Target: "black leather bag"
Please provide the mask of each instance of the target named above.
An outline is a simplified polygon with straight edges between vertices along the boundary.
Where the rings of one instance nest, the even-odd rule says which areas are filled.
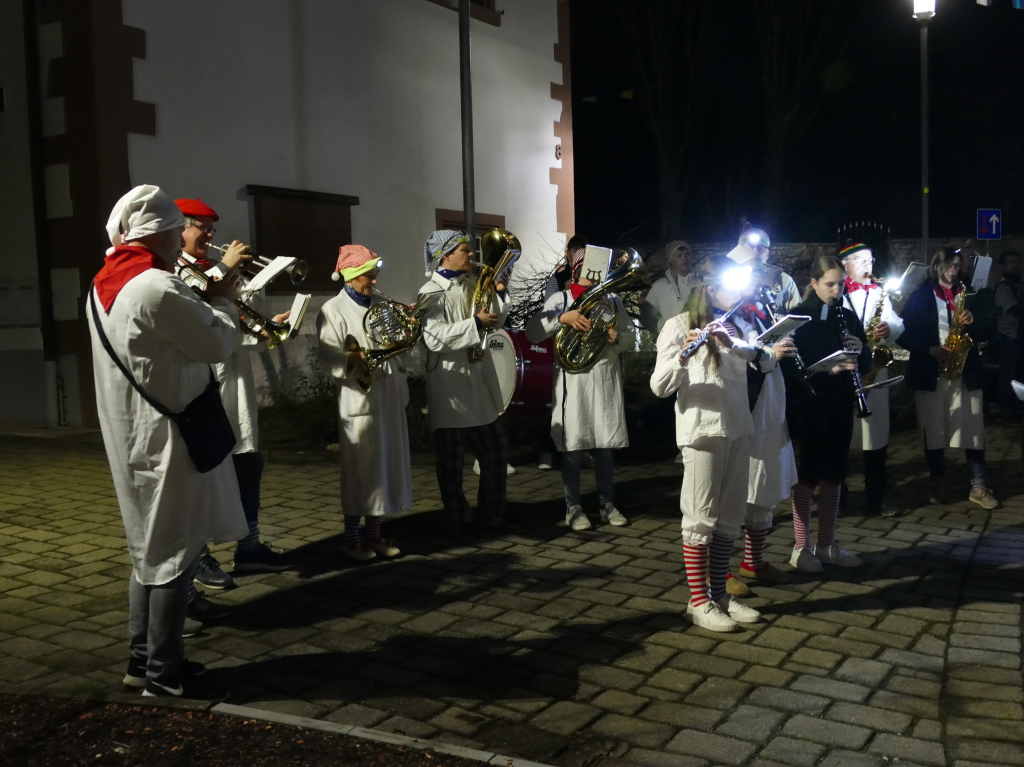
[[[143,399],[162,415],[175,422],[196,470],[200,473],[206,473],[220,465],[235,447],[237,440],[219,394],[220,385],[216,380],[211,367],[209,383],[202,393],[194,399],[179,413],[174,413],[148,395],[141,387],[132,374],[116,355],[104,331],[95,305],[94,290],[90,289],[89,299],[94,325],[106,351],[114,363]]]

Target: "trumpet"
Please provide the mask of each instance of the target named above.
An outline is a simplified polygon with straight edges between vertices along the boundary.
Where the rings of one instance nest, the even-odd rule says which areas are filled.
[[[253,254],[252,259],[244,261],[238,266],[239,270],[245,272],[251,276],[255,276],[259,274],[272,263],[274,259]],[[301,259],[294,259],[293,263],[284,269],[283,273],[287,274],[294,286],[300,285],[308,275],[308,265],[306,261]],[[213,245],[212,243],[208,246],[223,253],[227,252],[229,245]]]
[[[231,301],[235,306],[244,332],[258,338],[268,337],[268,348],[273,349],[288,338],[291,332],[291,326],[289,322],[278,323],[262,315],[242,300],[236,299]],[[209,301],[206,291],[211,278],[193,264],[180,257],[176,264],[176,271],[183,281],[205,301]]]

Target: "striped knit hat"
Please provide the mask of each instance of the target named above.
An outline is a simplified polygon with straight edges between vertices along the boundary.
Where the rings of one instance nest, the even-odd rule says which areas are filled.
[[[868,255],[872,253],[870,247],[863,243],[852,243],[841,249],[839,253],[839,260],[842,262],[854,257],[863,251],[867,251]]]
[[[468,236],[464,231],[446,229],[432,232],[427,239],[424,246],[425,274],[429,277],[440,262],[442,258],[455,250],[460,244],[471,242]]]
[[[346,282],[382,266],[382,260],[373,252],[361,245],[349,244],[340,247],[335,270],[331,278],[337,282],[342,277]]]

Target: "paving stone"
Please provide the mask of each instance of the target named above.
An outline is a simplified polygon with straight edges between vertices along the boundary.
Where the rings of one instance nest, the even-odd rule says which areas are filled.
[[[807,632],[773,626],[762,631],[752,644],[785,651],[792,651],[805,641],[809,636]]]
[[[1024,692],[1018,684],[997,684],[950,679],[945,686],[946,695],[997,701],[1005,701],[1019,703],[1024,702]],[[5,645],[0,645],[0,652],[4,649]]]
[[[709,760],[719,764],[740,765],[752,755],[757,749],[757,745],[731,738],[693,730],[683,729],[665,747],[668,751],[690,755]]]
[[[1021,669],[1020,656],[1007,653],[996,652],[989,650],[980,650],[954,647],[948,649],[947,657],[948,663],[975,664],[991,666],[1013,670]]]
[[[783,729],[783,734],[796,738],[812,741],[834,747],[857,749],[862,748],[872,735],[871,730],[860,726],[825,720],[804,715],[797,715],[788,720]]]
[[[724,716],[723,712],[718,710],[668,702],[657,701],[652,703],[637,714],[642,718],[679,727],[687,727],[710,731]]]
[[[648,698],[615,690],[607,690],[592,700],[591,704],[605,710],[626,715],[632,715],[650,702]]]
[[[739,680],[760,686],[777,687],[781,687],[787,684],[793,678],[794,674],[780,669],[761,666],[754,666],[746,670],[741,676]]]
[[[732,707],[747,694],[751,687],[751,685],[729,679],[710,677],[685,699],[687,704],[709,708],[728,709]]]
[[[764,743],[778,728],[785,719],[786,714],[768,709],[746,705],[742,705],[735,708],[729,715],[728,719],[716,728],[715,733],[751,741],[757,743]]]
[[[785,690],[768,687],[760,687],[752,692],[748,697],[746,703],[772,709],[780,709],[785,711],[802,712],[813,714],[821,714],[831,701],[827,698],[816,695]]]
[[[829,670],[833,668],[842,660],[842,656],[836,653],[828,652],[805,647],[801,647],[791,654],[791,662],[804,666],[810,666],[820,668],[824,670]]]
[[[567,736],[580,730],[602,714],[601,710],[592,706],[566,701],[559,701],[533,718],[531,724],[547,731],[560,735]]]
[[[774,760],[783,764],[807,767],[816,764],[826,749],[824,746],[783,736],[778,736],[759,752],[759,758]]]
[[[831,679],[824,679],[812,676],[804,675],[797,678],[790,686],[791,690],[819,695],[829,698],[857,703],[863,702],[870,695],[870,690],[864,686]]]
[[[598,735],[630,743],[634,745],[649,748],[656,748],[667,742],[676,731],[674,727],[615,714],[606,714],[593,725],[592,730]]]
[[[892,761],[894,757],[904,761],[915,762],[926,765],[946,765],[946,759],[942,744],[898,735],[883,733],[876,736],[872,741],[869,747],[869,751],[885,757]]]
[[[901,733],[907,729],[913,720],[911,716],[879,708],[843,702],[838,702],[829,708],[826,714],[826,718],[839,722],[867,727],[874,730]]]
[[[891,664],[859,658],[847,658],[834,673],[834,676],[841,680],[871,687],[879,686],[892,669]]]
[[[629,767],[636,765],[643,767],[706,767],[707,762],[701,759],[640,748],[632,748],[624,754],[622,758]],[[613,762],[607,767],[617,767]],[[599,761],[598,767],[603,767]]]

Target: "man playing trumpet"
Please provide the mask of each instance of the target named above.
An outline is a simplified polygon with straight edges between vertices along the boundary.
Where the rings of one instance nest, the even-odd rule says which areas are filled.
[[[387,360],[371,371],[367,364],[366,351],[372,344],[363,324],[368,311],[383,300],[373,292],[383,260],[362,245],[345,245],[340,248],[336,271],[346,282],[341,292],[324,304],[317,318],[320,364],[338,383],[341,509],[346,521],[342,552],[355,561],[397,556],[400,552],[395,543],[381,537],[381,520],[383,516],[404,511],[412,506],[410,450],[405,409],[409,400],[405,371],[398,359]],[[360,533],[360,520],[364,516],[366,521],[364,532]]]
[[[265,348],[264,340],[244,333],[241,344],[224,362],[214,365],[214,372],[220,384],[220,394],[237,439],[233,460],[242,504],[248,526],[248,534],[237,543],[234,555],[235,572],[265,572],[286,570],[295,563],[291,555],[275,551],[260,540],[259,517],[261,483],[264,461],[258,447],[258,410],[256,390],[249,354]],[[174,202],[185,217],[184,244],[181,256],[215,280],[242,280],[235,269],[252,257],[248,247],[234,240],[223,255],[210,247],[219,215],[200,199],[179,199]],[[207,588],[222,589],[233,587],[233,580],[205,547],[196,566],[195,580]],[[197,620],[223,618],[229,610],[226,606],[211,602],[190,589],[189,617]],[[286,312],[273,317],[274,322],[284,322],[290,313]]]

